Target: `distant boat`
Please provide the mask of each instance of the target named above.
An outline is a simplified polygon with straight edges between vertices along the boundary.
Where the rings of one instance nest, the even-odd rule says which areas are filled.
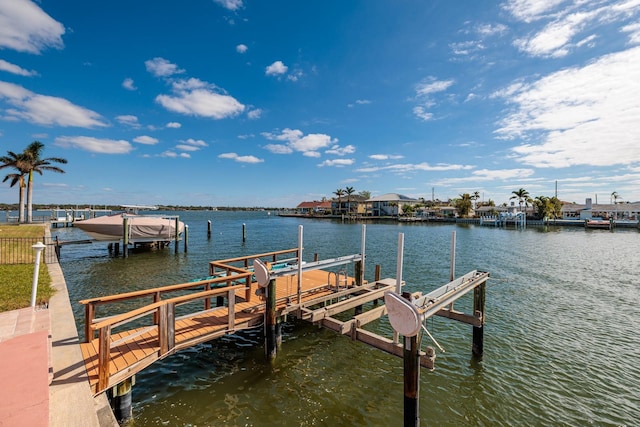
[[[118,241],[123,240],[125,219],[127,219],[128,235],[128,239],[130,243],[137,243],[171,241],[176,239],[176,217],[166,216],[154,216],[123,214],[115,214],[117,215],[102,216],[86,220],[79,221],[75,221],[73,225],[86,233],[94,239],[100,241]],[[178,220],[178,236],[184,232],[184,223]]]
[[[586,219],[585,222],[585,228],[606,229],[611,229],[613,224],[611,220],[599,218],[593,218],[591,219]]]

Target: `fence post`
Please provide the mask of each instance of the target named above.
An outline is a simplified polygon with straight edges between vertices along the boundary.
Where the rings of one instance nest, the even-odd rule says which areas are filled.
[[[35,307],[36,298],[38,281],[39,273],[40,262],[42,250],[46,247],[42,242],[38,242],[32,246],[36,253],[35,258],[35,262],[34,269],[32,286],[31,303],[30,305],[32,308]]]

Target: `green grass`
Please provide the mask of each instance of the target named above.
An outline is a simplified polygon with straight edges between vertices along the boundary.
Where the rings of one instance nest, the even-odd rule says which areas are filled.
[[[26,307],[30,305],[34,268],[33,262],[28,264],[0,264],[0,312],[18,309]],[[24,238],[43,237],[43,226],[15,225],[1,224],[0,227],[0,238]],[[36,297],[36,304],[40,305],[49,301],[50,297],[55,293],[46,265],[41,261],[39,272],[38,289]],[[33,250],[27,246],[23,256],[33,258]]]

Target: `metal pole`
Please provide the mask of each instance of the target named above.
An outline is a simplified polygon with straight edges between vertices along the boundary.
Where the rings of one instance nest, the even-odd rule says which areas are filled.
[[[31,299],[30,306],[35,308],[37,289],[40,263],[41,255],[42,250],[46,247],[42,242],[38,242],[31,247],[35,250],[35,261],[33,277]]]
[[[123,256],[126,258],[128,255],[129,232],[128,222],[129,222],[128,218],[124,216],[123,221]]]
[[[246,240],[246,225],[244,222],[242,225],[242,242],[244,243]]]
[[[361,272],[360,283],[360,284],[364,283],[365,267],[365,258],[366,236],[366,226],[364,223],[362,226],[362,233],[361,248],[362,264],[360,274]]]
[[[301,304],[302,278],[302,265],[303,259],[302,261],[303,243],[303,226],[299,224],[298,231],[298,259],[297,286],[298,284],[297,291],[297,298],[298,304]]]
[[[211,238],[211,220],[208,220],[207,223],[207,237],[210,238]]]
[[[450,270],[450,281],[453,281],[455,278],[455,262],[456,240],[456,233],[457,232],[453,231],[451,237],[451,249]]]
[[[188,229],[189,225],[185,225],[184,230],[184,252],[187,253],[188,249],[188,236],[189,238]]]
[[[178,253],[179,239],[179,217],[175,217],[174,223],[175,231],[174,237],[175,239],[174,249],[174,253]]]
[[[403,258],[404,233],[399,233],[398,238],[398,254],[397,261],[396,284],[396,293],[399,294],[401,293],[402,276]],[[393,338],[393,342],[398,344],[399,340],[399,334],[394,329]]]

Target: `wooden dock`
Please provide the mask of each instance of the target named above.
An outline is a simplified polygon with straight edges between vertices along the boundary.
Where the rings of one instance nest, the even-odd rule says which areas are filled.
[[[198,281],[80,301],[85,305],[85,341],[81,345],[91,389],[96,395],[129,378],[154,362],[185,348],[245,329],[261,326],[265,319],[265,300],[255,293],[260,289],[251,269],[252,259],[259,258],[274,264],[283,263],[281,257],[298,253],[295,249],[212,262],[210,266],[210,277]],[[303,272],[299,284],[297,273],[275,278],[276,298],[276,315],[279,319],[288,314],[314,322],[327,319],[331,328],[346,333],[343,322],[328,320],[331,316],[376,300],[382,300],[385,292],[395,288],[395,282],[390,280],[369,283],[348,275],[340,265],[359,258],[353,256],[348,261],[318,262],[317,267],[336,263],[340,270],[310,269]],[[95,318],[98,306],[119,305],[136,302],[139,306],[124,313],[100,319]],[[313,268],[313,262],[307,266]]]

